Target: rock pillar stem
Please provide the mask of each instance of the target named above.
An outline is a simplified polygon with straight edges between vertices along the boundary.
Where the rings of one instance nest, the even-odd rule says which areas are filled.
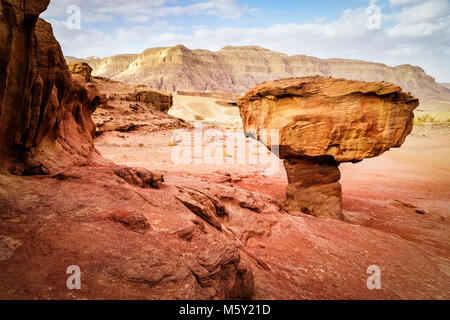
[[[287,198],[285,204],[285,209],[293,215],[301,213],[308,214],[315,216],[339,220],[343,220],[342,209],[342,190],[339,182],[340,178],[339,164],[331,157],[321,157],[317,158],[307,157],[302,157],[298,158],[289,158],[284,160],[284,164],[287,172],[288,179]]]

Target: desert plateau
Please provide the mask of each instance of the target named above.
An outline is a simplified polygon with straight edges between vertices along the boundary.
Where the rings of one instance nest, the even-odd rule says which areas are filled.
[[[370,62],[362,55],[312,57],[312,52],[282,53],[270,35],[284,29],[279,23],[267,31],[269,49],[247,40],[261,28],[257,22],[246,35],[240,17],[235,20],[245,45],[224,33],[232,31],[230,25],[216,31],[228,44],[192,50],[189,41],[207,31],[200,29],[188,36],[161,22],[168,31],[158,45],[104,54],[96,37],[90,46],[88,35],[106,32],[107,26],[123,14],[123,23],[116,33],[144,29],[145,16],[194,20],[234,19],[230,6],[247,10],[243,17],[251,20],[266,10],[263,4],[252,12],[253,1],[189,1],[161,7],[156,3],[117,1],[98,1],[102,6],[90,1],[0,0],[0,300],[257,300],[450,300],[450,77],[448,65],[435,68],[417,66],[403,56],[391,55],[405,63]],[[418,1],[411,4],[385,0],[384,4],[401,13],[437,4],[443,28],[431,30],[445,34],[439,52],[449,61],[450,2],[446,1]],[[94,12],[101,18],[97,31],[68,39],[66,27],[56,16],[66,17],[66,7],[73,4],[81,10],[82,32],[88,27]],[[332,45],[336,22],[311,22],[302,32],[306,33],[316,25],[324,26],[327,45]],[[393,27],[369,38],[380,44],[383,32],[390,36],[400,28]],[[128,5],[137,12],[132,17],[121,13]],[[441,72],[436,79],[427,68]],[[128,26],[139,17],[139,27]],[[79,55],[85,42],[86,56]],[[343,39],[342,46],[349,45],[349,38]],[[144,32],[157,30],[158,23]],[[356,41],[366,43],[360,34]],[[65,44],[73,40],[78,47]],[[169,46],[165,40],[175,38]]]

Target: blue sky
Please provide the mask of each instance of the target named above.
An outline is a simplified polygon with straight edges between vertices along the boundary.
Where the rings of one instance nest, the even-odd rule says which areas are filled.
[[[138,53],[150,47],[168,46],[183,44],[192,49],[207,49],[216,51],[227,45],[257,45],[292,55],[303,54],[325,58],[347,58],[380,62],[392,65],[409,64],[421,66],[440,82],[450,82],[450,0],[335,0],[291,0],[267,1],[245,0],[59,0],[51,2],[49,9],[41,16],[52,24],[65,54],[78,57],[97,56],[103,57],[123,53]],[[78,27],[77,11],[67,11],[74,4],[81,14]]]

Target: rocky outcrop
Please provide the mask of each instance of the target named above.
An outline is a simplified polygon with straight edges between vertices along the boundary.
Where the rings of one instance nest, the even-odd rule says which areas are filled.
[[[100,106],[92,116],[97,128],[97,136],[105,132],[114,131],[127,132],[137,130],[143,128],[148,131],[171,130],[183,128],[191,128],[189,124],[181,119],[168,115],[168,110],[173,106],[173,96],[169,93],[164,92],[142,85],[131,85],[116,81],[111,81],[106,78],[92,77],[92,84],[102,93],[106,95],[109,103]]]
[[[84,76],[70,73],[59,46],[53,35],[51,26],[37,17],[49,5],[45,0],[31,2],[0,0],[0,28],[2,35],[0,42],[0,103],[0,139],[2,151],[0,161],[0,263],[0,288],[6,288],[3,293],[11,298],[20,296],[49,297],[47,289],[61,288],[65,291],[49,293],[54,297],[76,299],[60,279],[47,277],[69,267],[67,258],[80,264],[92,277],[96,293],[91,297],[124,297],[213,299],[251,298],[254,290],[253,273],[249,259],[232,240],[228,240],[217,230],[206,227],[190,240],[194,245],[186,244],[176,231],[191,226],[204,225],[201,221],[192,222],[188,219],[197,216],[176,199],[177,188],[163,185],[163,176],[143,169],[118,166],[102,158],[95,149],[92,140],[96,129],[91,116],[97,107],[106,103],[106,96],[98,91],[99,82],[86,84]],[[14,216],[20,211],[18,202],[24,200],[28,227],[18,229],[9,223],[15,219],[5,219],[6,215]],[[171,103],[160,95],[137,88],[136,93],[137,102]],[[169,212],[176,213],[166,227],[161,228],[156,225]],[[11,276],[11,271],[30,279],[45,279],[20,284],[19,277]],[[40,175],[36,178],[9,174],[8,169],[14,173]],[[30,276],[30,270],[37,266],[31,273],[44,271],[45,276]],[[108,196],[109,200],[98,202],[99,197]],[[30,286],[35,288],[25,293],[22,289]],[[93,225],[103,226],[93,232]],[[130,241],[134,246],[122,245]],[[87,289],[93,287],[86,282]],[[101,255],[90,256],[94,252]]]
[[[8,148],[17,146],[14,135],[29,124],[35,111],[39,114],[35,130],[43,139],[33,138],[30,150],[41,151],[34,157],[50,169],[50,174],[30,177],[2,172],[12,164],[24,166],[24,157],[1,153],[0,196],[0,299],[62,299],[66,300],[107,299],[385,299],[449,299],[449,229],[445,202],[432,202],[436,198],[446,198],[448,170],[439,171],[445,184],[425,183],[434,187],[416,192],[409,189],[425,187],[413,179],[405,188],[404,179],[396,194],[408,194],[410,204],[390,203],[391,190],[383,185],[376,201],[367,204],[367,199],[358,197],[347,199],[351,224],[303,216],[293,217],[286,214],[276,200],[285,186],[285,179],[269,179],[257,170],[247,176],[248,167],[243,168],[243,174],[215,173],[207,165],[193,171],[184,164],[177,166],[170,163],[170,147],[162,148],[161,140],[146,131],[122,135],[110,133],[127,143],[146,142],[143,151],[121,147],[119,151],[150,160],[148,167],[155,168],[162,152],[167,160],[167,171],[151,172],[136,167],[133,161],[126,162],[130,169],[96,157],[89,138],[93,127],[88,115],[109,88],[117,92],[122,84],[103,79],[94,79],[87,85],[81,75],[74,75],[71,80],[64,62],[59,64],[60,51],[46,23],[39,22],[46,32],[35,32],[36,42],[25,42],[39,13],[49,2],[0,0],[0,56],[1,70],[1,138]],[[367,290],[367,265],[380,265],[383,271],[382,290]],[[81,290],[68,290],[66,270],[75,263],[81,270]],[[115,99],[112,104],[123,102],[125,108],[118,110],[124,115],[137,103]],[[30,101],[39,101],[40,110],[28,109]],[[110,106],[108,102],[98,110],[107,110]],[[36,43],[55,44],[40,47]],[[26,23],[15,23],[20,20],[25,17]],[[425,214],[414,213],[420,208]],[[160,132],[159,137],[169,137]]]
[[[83,62],[88,62],[91,67],[95,70],[94,75],[112,78],[116,75],[123,72],[128,69],[130,65],[138,56],[137,54],[121,54],[123,55],[118,55],[101,59],[97,57],[89,57]]]
[[[0,27],[2,34],[0,42],[0,71],[0,154],[1,167],[18,174],[37,174],[48,173],[71,164],[82,163],[97,155],[92,142],[95,130],[91,115],[99,105],[105,102],[105,97],[94,88],[86,84],[83,78],[76,76],[72,79],[59,45],[55,39],[50,24],[38,19],[38,15],[47,7],[49,1],[34,1],[26,4],[22,1],[3,0],[1,4]]]
[[[231,92],[240,95],[260,83],[276,79],[317,75],[326,77],[343,78],[362,81],[385,81],[400,85],[405,92],[410,92],[423,102],[430,101],[443,101],[450,102],[450,89],[439,84],[420,67],[405,65],[391,67],[383,64],[356,60],[336,59],[322,59],[301,55],[290,56],[255,46],[236,47],[232,46],[226,47],[217,52],[213,52],[205,50],[191,50],[181,45],[173,47],[159,48],[151,48],[138,55],[121,55],[100,59],[96,57],[82,60],[89,63],[94,70],[94,75],[107,77],[129,83],[144,84],[169,92],[184,91],[192,92],[196,91]]]
[[[91,81],[91,77],[92,69],[87,63],[83,62],[74,62],[76,63],[71,63],[67,66],[69,67],[69,71],[73,74],[77,74],[81,76],[85,79],[86,82],[90,82]]]
[[[279,80],[262,84],[252,89],[237,101],[241,114],[246,134],[261,140],[266,146],[279,148],[280,156],[284,160],[289,182],[287,193],[286,209],[292,213],[298,212],[337,219],[342,219],[342,198],[341,193],[339,163],[346,162],[357,162],[364,159],[378,156],[391,148],[400,147],[412,129],[414,116],[412,111],[420,104],[417,98],[403,92],[400,87],[389,83],[348,81],[349,80],[317,77]],[[279,130],[279,142],[271,140],[271,130]]]

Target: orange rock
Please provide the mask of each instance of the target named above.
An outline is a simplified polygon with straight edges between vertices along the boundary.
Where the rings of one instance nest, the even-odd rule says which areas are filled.
[[[84,77],[86,82],[90,82],[91,81],[91,77],[92,69],[87,63],[83,62],[75,62],[69,64],[69,71],[73,74],[78,74]]]
[[[0,163],[2,168],[8,168],[11,172],[19,174],[42,174],[57,170],[70,164],[85,163],[98,154],[95,150],[92,140],[95,130],[91,115],[99,105],[106,102],[105,96],[100,94],[95,88],[86,84],[83,78],[76,75],[72,78],[59,45],[53,35],[51,25],[37,18],[40,12],[46,8],[49,1],[39,1],[27,8],[24,15],[22,2],[13,1],[13,6],[10,5],[11,1],[3,1],[2,5],[6,8],[0,21],[1,28],[9,37],[2,37],[0,44],[1,52],[10,52],[0,59],[0,99],[1,103],[0,120]]]
[[[302,212],[320,216],[341,218],[341,194],[339,182],[338,163],[345,162],[357,162],[367,158],[375,157],[392,148],[401,146],[412,129],[414,116],[413,111],[420,103],[417,99],[403,92],[399,86],[383,82],[364,82],[318,77],[301,78],[278,80],[261,84],[250,90],[237,101],[246,133],[260,140],[270,148],[273,144],[280,147],[280,157],[284,159],[290,184],[288,189],[286,209],[292,212]],[[271,141],[270,130],[279,130],[280,141]],[[264,130],[270,134],[265,135]]]

